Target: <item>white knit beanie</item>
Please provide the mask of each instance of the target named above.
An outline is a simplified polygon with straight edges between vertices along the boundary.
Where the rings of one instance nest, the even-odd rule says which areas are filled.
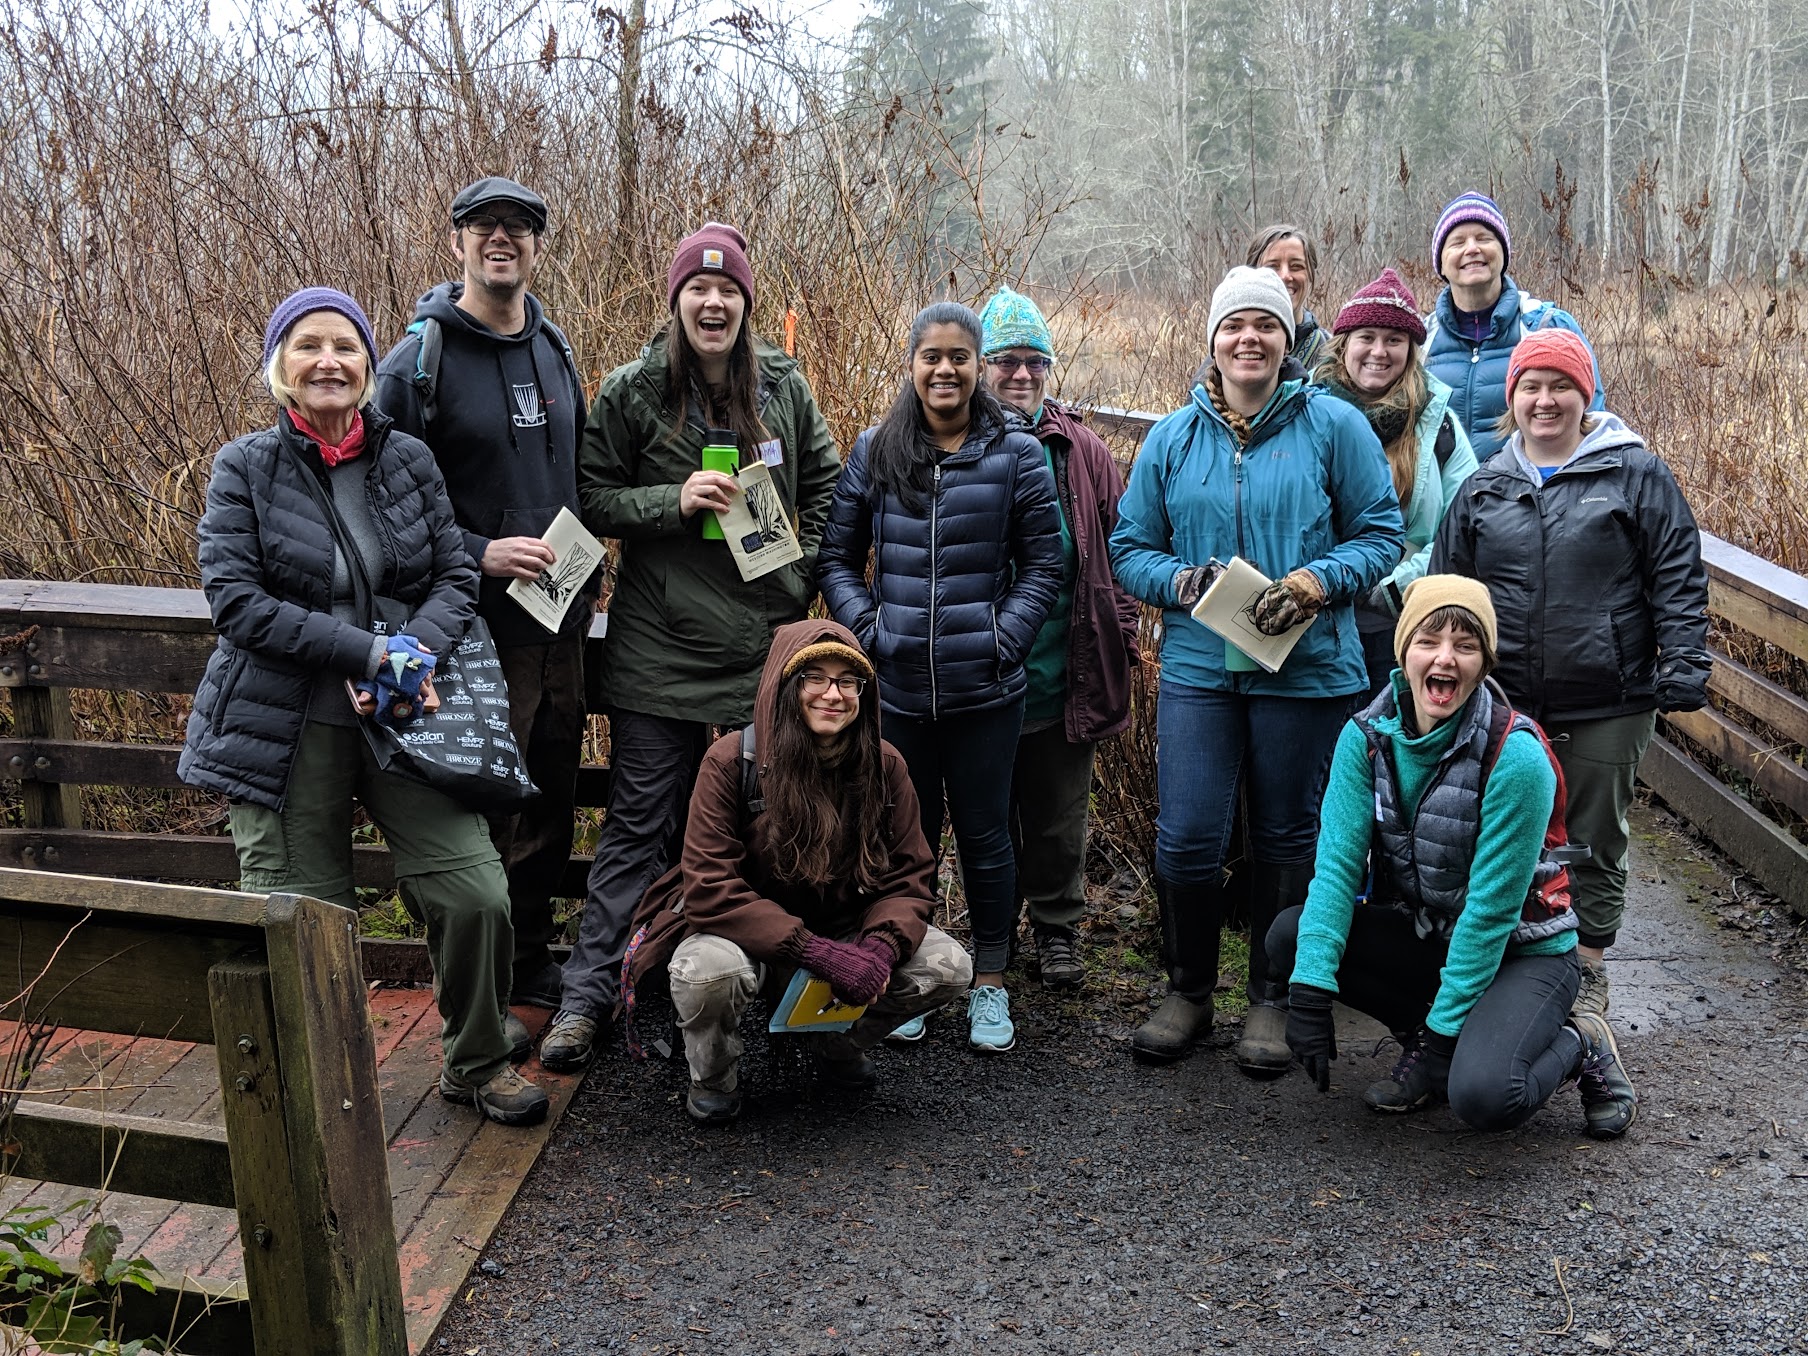
[[[1272,314],[1283,324],[1289,349],[1293,346],[1295,325],[1291,298],[1278,274],[1269,268],[1233,266],[1213,294],[1208,322],[1208,346],[1214,342],[1217,329],[1229,314],[1243,310],[1257,310]]]

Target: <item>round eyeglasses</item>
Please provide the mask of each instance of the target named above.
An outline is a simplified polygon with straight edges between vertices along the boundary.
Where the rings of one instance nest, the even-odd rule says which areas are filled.
[[[804,693],[821,694],[833,685],[844,696],[857,697],[862,693],[868,681],[865,677],[854,674],[846,674],[833,678],[821,671],[807,670],[800,676]]]

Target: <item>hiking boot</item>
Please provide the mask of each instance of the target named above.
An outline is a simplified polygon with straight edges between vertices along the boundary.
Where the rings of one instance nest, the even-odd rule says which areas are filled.
[[[692,1121],[701,1126],[725,1126],[738,1119],[742,1106],[742,1098],[738,1089],[725,1092],[710,1090],[694,1082],[690,1085],[685,1102],[685,1111]]]
[[[1403,1045],[1402,1052],[1389,1076],[1372,1084],[1363,1094],[1363,1100],[1373,1110],[1390,1113],[1408,1113],[1424,1108],[1446,1094],[1451,1057],[1432,1048],[1422,1031],[1417,1037],[1408,1036]]]
[[[560,1011],[552,1020],[542,1038],[540,1050],[541,1063],[549,1070],[564,1072],[580,1069],[590,1061],[599,1024],[593,1019],[571,1011]]]
[[[442,1066],[439,1082],[440,1095],[447,1101],[474,1105],[489,1119],[505,1125],[516,1126],[535,1124],[543,1120],[548,1112],[548,1098],[545,1092],[522,1076],[510,1065],[506,1065],[482,1084],[467,1083]]]
[[[918,1014],[897,1027],[885,1036],[884,1040],[901,1044],[918,1042],[924,1038],[926,1031],[926,1014]]]
[[[975,1050],[987,1053],[1009,1052],[1015,1045],[1014,1025],[1010,1019],[1008,995],[1004,988],[995,986],[979,986],[970,991],[968,1007],[970,1030],[970,1044]]]
[[[1292,1053],[1285,1040],[1287,1012],[1285,1007],[1269,1003],[1251,1004],[1246,1015],[1243,1034],[1235,1047],[1235,1059],[1242,1072],[1250,1077],[1271,1078],[1285,1075],[1292,1063]]]
[[[1605,1018],[1609,1007],[1609,983],[1605,963],[1582,960],[1579,989],[1571,1010],[1573,1014],[1590,1015]]]
[[[1211,1002],[1197,1003],[1176,992],[1170,992],[1156,1011],[1131,1036],[1133,1055],[1147,1062],[1172,1063],[1188,1054],[1196,1042],[1209,1034],[1212,1021]]]
[[[832,1088],[847,1091],[859,1091],[875,1087],[880,1079],[876,1063],[870,1054],[856,1049],[830,1047],[825,1044],[815,1051],[815,1071],[818,1081]]]
[[[1079,939],[1076,931],[1068,928],[1036,929],[1036,939],[1041,980],[1049,988],[1070,989],[1080,986],[1084,977],[1084,969],[1079,952]]]
[[[560,966],[549,957],[524,972],[518,968],[514,973],[511,985],[511,1004],[527,1004],[556,1011],[559,1007],[562,984],[562,971]]]
[[[1624,1069],[1611,1028],[1603,1016],[1585,1013],[1572,1013],[1569,1024],[1581,1042],[1581,1060],[1577,1075],[1588,1135],[1600,1139],[1619,1138],[1636,1120],[1637,1094]]]
[[[521,1064],[532,1054],[532,1038],[522,1020],[511,1011],[505,1009],[503,1019],[503,1028],[504,1034],[510,1045],[509,1059],[512,1064]]]

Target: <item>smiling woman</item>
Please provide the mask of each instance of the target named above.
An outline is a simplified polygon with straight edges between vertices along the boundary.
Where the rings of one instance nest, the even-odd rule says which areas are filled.
[[[920,311],[906,345],[907,379],[883,421],[859,435],[835,493],[819,569],[823,596],[833,616],[857,636],[875,663],[888,737],[903,755],[919,800],[925,840],[940,846],[945,802],[954,828],[974,939],[975,987],[969,999],[969,1042],[981,1051],[1008,1051],[1016,1040],[1003,980],[1019,904],[1009,824],[1011,773],[1026,701],[1025,659],[1060,589],[1060,525],[1053,481],[1036,438],[1014,425],[980,378],[982,322],[967,306],[945,301]]]

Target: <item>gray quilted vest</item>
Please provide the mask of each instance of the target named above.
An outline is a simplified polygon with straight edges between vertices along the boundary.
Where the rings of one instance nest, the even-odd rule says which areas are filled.
[[[1447,939],[1464,907],[1479,832],[1481,804],[1487,775],[1503,741],[1514,729],[1538,730],[1530,718],[1513,711],[1502,689],[1490,678],[1477,688],[1460,718],[1462,723],[1428,779],[1412,823],[1406,821],[1388,737],[1377,730],[1376,721],[1398,714],[1392,682],[1355,719],[1369,746],[1374,785],[1375,811],[1371,856],[1375,898],[1412,914],[1418,937]],[[1509,941],[1522,944],[1575,928],[1578,922],[1570,904],[1567,861],[1580,854],[1570,852],[1564,830],[1565,802],[1561,771],[1552,756],[1559,786],[1543,854],[1533,877],[1520,922]]]

